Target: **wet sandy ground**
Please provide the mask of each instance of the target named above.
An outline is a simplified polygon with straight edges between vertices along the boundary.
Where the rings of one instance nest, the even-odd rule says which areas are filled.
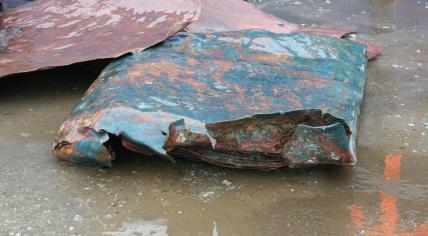
[[[428,122],[428,25],[428,1],[405,0],[339,0],[321,1],[317,0],[293,1],[277,0],[258,2],[261,8],[284,19],[303,24],[322,23],[359,26],[363,38],[383,46],[383,55],[369,65],[367,77],[366,94],[362,110],[358,140],[358,164],[353,167],[324,167],[302,170],[281,170],[272,172],[233,170],[187,161],[183,161],[174,165],[165,161],[145,158],[123,151],[112,169],[89,169],[58,163],[50,153],[55,130],[97,75],[78,67],[0,79],[0,235],[224,235],[428,235],[428,128],[423,125]]]

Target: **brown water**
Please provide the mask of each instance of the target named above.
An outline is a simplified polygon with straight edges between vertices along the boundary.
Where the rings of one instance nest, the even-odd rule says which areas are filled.
[[[50,153],[55,130],[77,102],[96,75],[78,67],[41,73],[34,73],[0,80],[0,235],[243,235],[395,235],[407,233],[411,235],[428,235],[428,127],[424,127],[423,122],[428,122],[428,17],[428,1],[392,0],[369,0],[291,1],[259,1],[259,6],[269,12],[290,21],[305,24],[317,23],[360,26],[362,37],[383,46],[383,55],[369,65],[365,98],[360,121],[358,153],[359,163],[353,167],[325,167],[302,170],[281,170],[273,172],[233,170],[187,161],[174,165],[161,160],[144,159],[128,152],[122,154],[112,169],[89,169],[58,163]]]

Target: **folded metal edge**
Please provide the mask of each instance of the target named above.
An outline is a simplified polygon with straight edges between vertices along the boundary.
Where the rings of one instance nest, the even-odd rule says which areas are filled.
[[[95,130],[84,127],[79,128],[81,139],[71,141],[56,139],[53,154],[61,161],[65,161],[85,166],[111,167],[116,155],[108,143],[111,135],[119,137],[123,146],[127,149],[149,156],[161,157],[171,160],[175,158],[187,158],[207,162],[226,167],[246,169],[260,169],[271,170],[284,167],[297,168],[312,166],[320,164],[328,164],[345,165],[354,164],[356,160],[354,147],[351,143],[353,138],[351,130],[345,121],[330,114],[324,113],[320,110],[314,109],[310,110],[296,110],[283,113],[265,114],[259,114],[235,120],[206,124],[200,123],[195,126],[194,121],[180,117],[168,121],[160,126],[154,128],[162,132],[167,127],[168,132],[164,134],[163,150],[158,150],[145,143],[138,142],[120,131],[114,134],[107,132],[108,128]],[[265,136],[260,139],[252,139],[248,137],[261,131],[254,126],[245,125],[254,122],[260,124],[265,121],[271,124],[278,122],[271,130],[273,136]],[[280,122],[286,120],[293,121],[300,120],[295,123],[291,133],[282,129],[288,125]],[[306,121],[310,119],[321,125],[312,125]],[[242,127],[253,127],[246,130]],[[240,140],[238,145],[234,140]]]

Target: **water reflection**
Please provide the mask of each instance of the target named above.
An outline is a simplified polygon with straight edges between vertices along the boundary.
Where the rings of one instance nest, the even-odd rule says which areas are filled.
[[[103,235],[122,236],[128,236],[132,235],[139,236],[137,235],[146,236],[168,236],[167,229],[168,231],[167,222],[167,221],[163,219],[155,221],[144,221],[136,223],[124,223],[123,225],[118,231],[104,232]]]
[[[378,222],[378,224],[373,224],[370,219],[365,213],[365,207],[358,204],[349,205],[347,208],[351,216],[351,220],[353,227],[352,234],[355,235],[361,234],[368,235],[382,235],[386,236],[393,235],[406,235],[410,236],[423,235],[428,235],[428,224],[414,222],[414,224],[410,230],[401,230],[399,223],[401,217],[398,208],[398,202],[399,182],[401,178],[401,161],[402,157],[400,155],[392,154],[384,156],[384,182],[395,183],[394,188],[384,189],[380,185],[379,194],[379,208],[378,212],[380,213],[379,219],[374,222]]]

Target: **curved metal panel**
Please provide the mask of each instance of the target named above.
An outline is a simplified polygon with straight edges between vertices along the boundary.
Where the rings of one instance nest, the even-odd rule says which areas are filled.
[[[140,51],[164,40],[185,27],[190,23],[197,19],[200,12],[200,0],[146,0],[142,1],[138,0],[41,0],[0,14],[2,21],[0,28],[0,77],[11,74],[32,71],[97,59],[117,57],[129,52]]]

